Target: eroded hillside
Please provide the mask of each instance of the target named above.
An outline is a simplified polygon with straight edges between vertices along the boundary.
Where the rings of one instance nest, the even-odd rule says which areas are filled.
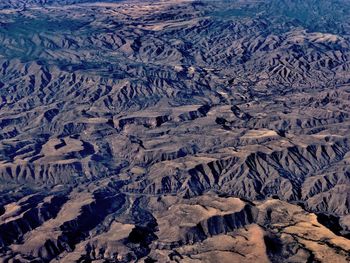
[[[44,1],[3,1],[0,8],[0,262],[257,262],[348,262],[350,247],[350,78],[349,3],[344,1],[179,1],[140,2]]]

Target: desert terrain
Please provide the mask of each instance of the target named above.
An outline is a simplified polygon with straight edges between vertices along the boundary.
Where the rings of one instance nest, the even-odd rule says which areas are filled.
[[[175,0],[165,1],[3,0],[0,4],[0,262],[146,262],[333,262],[350,262],[350,3],[346,1],[306,0],[207,1]]]

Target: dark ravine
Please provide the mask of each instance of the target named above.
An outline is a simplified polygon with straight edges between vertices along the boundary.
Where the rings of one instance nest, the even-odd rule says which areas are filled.
[[[336,216],[332,215],[330,215],[319,213],[321,214],[317,214],[317,218],[319,223],[320,223],[329,229],[334,233],[338,235],[342,236],[350,240],[350,235],[349,231],[347,231],[343,230],[343,228],[340,223],[340,218]]]

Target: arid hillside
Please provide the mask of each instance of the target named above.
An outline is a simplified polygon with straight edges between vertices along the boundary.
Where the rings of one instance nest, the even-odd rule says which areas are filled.
[[[334,1],[318,0],[197,1],[183,0],[160,1],[6,0],[0,2],[0,262],[259,262],[350,262],[350,3],[345,0]]]

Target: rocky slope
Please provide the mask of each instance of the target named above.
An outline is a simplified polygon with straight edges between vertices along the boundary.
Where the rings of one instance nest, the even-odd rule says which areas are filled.
[[[350,78],[349,3],[345,1],[183,1],[139,1],[2,1],[0,9],[0,262],[224,262],[348,262],[350,249]]]

